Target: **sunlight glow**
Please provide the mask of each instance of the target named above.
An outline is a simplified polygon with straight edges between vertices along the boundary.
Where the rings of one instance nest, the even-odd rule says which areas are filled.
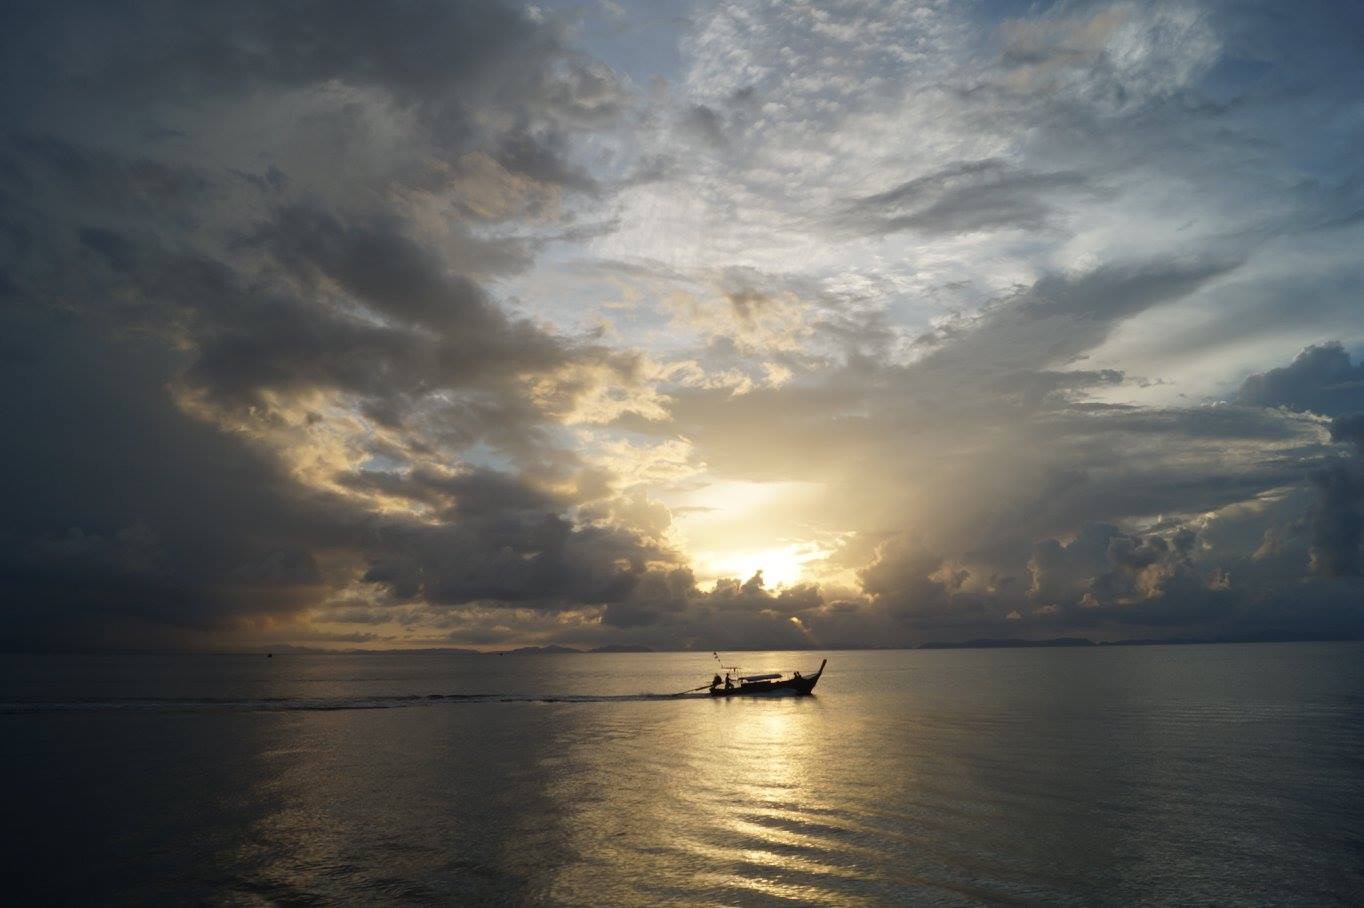
[[[789,586],[799,582],[802,576],[802,566],[807,562],[824,557],[826,553],[809,544],[794,543],[783,547],[774,547],[752,552],[728,552],[722,553],[696,552],[699,573],[708,580],[729,577],[747,580],[761,569],[765,587]]]
[[[807,578],[813,563],[829,556],[829,544],[817,540],[826,535],[808,522],[809,503],[818,499],[823,490],[822,484],[802,482],[751,482],[725,481],[710,483],[677,496],[664,499],[673,511],[673,533],[678,546],[688,554],[699,582],[705,583],[724,578],[735,578],[746,581],[761,569],[766,588],[789,586]]]

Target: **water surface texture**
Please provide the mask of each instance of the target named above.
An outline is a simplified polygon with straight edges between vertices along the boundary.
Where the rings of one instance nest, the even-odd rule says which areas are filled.
[[[1361,903],[1364,895],[1364,644],[1346,643],[1113,648],[741,654],[746,670],[815,669],[826,654],[829,667],[812,698],[750,699],[658,698],[707,681],[716,665],[708,654],[508,656],[0,656],[0,752],[9,784],[7,878],[29,900],[111,904],[282,904],[465,902],[580,904],[878,904]]]

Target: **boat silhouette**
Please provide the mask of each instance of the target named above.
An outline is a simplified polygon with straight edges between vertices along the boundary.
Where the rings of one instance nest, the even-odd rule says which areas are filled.
[[[708,687],[710,696],[721,697],[756,695],[809,695],[818,681],[827,663],[825,658],[816,672],[804,677],[799,671],[793,672],[791,677],[784,677],[782,672],[738,677],[739,684],[734,684],[728,672],[723,679],[717,674]]]

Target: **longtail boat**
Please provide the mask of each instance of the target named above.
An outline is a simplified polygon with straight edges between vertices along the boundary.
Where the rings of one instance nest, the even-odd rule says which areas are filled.
[[[818,681],[828,660],[824,659],[817,671],[810,675],[803,676],[797,671],[792,673],[791,677],[785,677],[783,673],[771,673],[738,677],[738,684],[734,684],[728,672],[723,679],[717,674],[708,689],[711,696],[722,697],[754,695],[809,695]]]

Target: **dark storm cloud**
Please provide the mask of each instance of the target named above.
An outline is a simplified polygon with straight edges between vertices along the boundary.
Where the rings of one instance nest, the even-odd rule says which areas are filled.
[[[129,645],[139,639],[153,645],[174,641],[178,630],[219,627],[241,617],[290,612],[316,599],[321,579],[312,555],[299,541],[321,548],[337,545],[348,521],[331,504],[296,487],[269,456],[182,413],[168,401],[163,385],[174,355],[155,342],[133,339],[110,342],[97,324],[82,324],[69,315],[18,310],[10,297],[4,325],[9,342],[0,361],[7,396],[4,540],[0,581],[7,610],[3,642],[11,646]]]
[[[146,238],[158,230],[192,230],[202,226],[201,208],[221,198],[219,187],[202,168],[189,164],[163,162],[141,153],[127,155],[75,141],[53,137],[36,138],[7,131],[0,135],[0,192],[8,203],[0,213],[10,257],[7,267],[33,273],[56,251],[78,237],[89,249],[101,254],[115,270],[128,270],[136,262],[130,239],[122,234],[133,228]],[[68,282],[81,276],[61,273],[55,276]]]
[[[1071,543],[1063,544],[1052,538],[1037,543],[1027,567],[1032,581],[1027,596],[1035,609],[1125,609],[1117,614],[1118,620],[1139,623],[1150,619],[1150,602],[1167,596],[1176,588],[1204,591],[1214,588],[1218,578],[1202,578],[1191,560],[1198,536],[1195,530],[1182,525],[1167,536],[1155,534],[1128,534],[1111,525],[1093,523],[1085,525]]]
[[[1330,425],[1331,441],[1352,445],[1344,455],[1304,438],[1256,471],[1243,468],[1221,479],[1213,474],[1202,502],[1195,496],[1183,502],[1186,510],[1217,507],[1217,501],[1251,500],[1257,489],[1273,490],[1287,502],[1309,493],[1314,497],[1304,511],[1257,505],[1248,515],[1264,510],[1259,548],[1250,555],[1227,543],[1220,525],[1244,519],[1228,516],[1207,524],[1205,545],[1192,527],[1176,525],[1172,535],[1127,534],[1111,526],[1092,524],[1071,543],[1039,542],[1028,568],[1034,580],[1029,601],[1054,605],[1073,622],[1192,626],[1201,621],[1250,637],[1351,636],[1364,632],[1364,614],[1342,606],[1342,591],[1364,568],[1364,473],[1359,451],[1359,370],[1339,343],[1329,343],[1305,348],[1291,364],[1248,377],[1236,395],[1240,406],[1178,412],[1180,422],[1200,422],[1180,430],[1191,439],[1275,438],[1275,425],[1289,441],[1293,424],[1282,410],[1336,414]],[[1197,477],[1169,476],[1163,486],[1176,498],[1193,493]],[[1140,434],[1149,433],[1152,413],[1139,411],[1127,415],[1143,423]],[[1149,483],[1146,493],[1153,504],[1160,505],[1160,483]],[[1104,611],[1105,602],[1119,606],[1117,611]],[[1298,426],[1313,424],[1309,415]]]
[[[566,511],[601,486],[550,438],[554,407],[573,407],[589,381],[558,382],[557,371],[582,366],[626,375],[632,362],[591,344],[562,339],[500,309],[480,282],[525,267],[529,253],[518,240],[481,238],[456,221],[425,239],[411,204],[452,179],[430,161],[478,152],[506,186],[595,191],[595,184],[567,159],[570,133],[618,117],[624,95],[611,70],[566,50],[557,30],[498,3],[181,5],[11,4],[5,10],[3,99],[9,117],[0,147],[0,262],[5,313],[6,508],[0,526],[0,596],[8,606],[2,643],[14,647],[199,645],[270,622],[288,622],[334,598],[368,589],[382,602],[419,596],[437,604],[503,599],[553,609],[624,599],[648,558],[671,558],[625,529],[575,525]],[[306,130],[269,149],[249,136],[227,136],[221,155],[185,153],[212,140],[215,116],[248,107],[264,112],[287,96],[315,99],[312,123],[345,139],[309,161]],[[334,418],[309,409],[337,394],[394,434],[358,443],[383,469],[318,468]],[[365,116],[386,118],[413,153],[386,163],[382,138],[353,127]],[[431,469],[478,443],[496,454],[501,468]],[[366,504],[377,494],[425,512],[380,511]],[[530,397],[526,380],[538,375],[548,405]],[[538,492],[542,482],[577,483],[571,491]],[[269,161],[272,154],[290,155],[292,174]],[[378,95],[336,94],[337,85]],[[502,210],[484,193],[484,210]]]
[[[1330,465],[1314,474],[1312,480],[1319,494],[1318,502],[1310,515],[1313,536],[1311,554],[1313,572],[1332,577],[1355,576],[1361,574],[1361,563],[1364,559],[1361,544],[1364,540],[1364,470],[1358,460]]]
[[[951,611],[956,604],[951,601],[951,579],[938,576],[944,565],[943,558],[920,542],[911,541],[903,537],[896,537],[878,547],[874,560],[858,573],[862,588],[872,599],[873,603],[900,619],[918,621]]]
[[[283,207],[243,241],[262,248],[300,280],[317,290],[318,280],[329,280],[377,311],[402,321],[440,330],[455,322],[494,322],[501,318],[479,287],[466,274],[495,274],[518,269],[526,263],[525,253],[512,244],[478,240],[461,235],[456,240],[470,247],[457,249],[454,264],[462,267],[465,274],[451,273],[452,262],[413,238],[407,225],[391,212],[362,212],[350,217],[306,202]]]
[[[1350,415],[1336,417],[1331,423],[1331,435],[1333,441],[1350,443],[1355,445],[1357,449],[1364,451],[1364,413],[1355,413]]]
[[[1238,390],[1237,400],[1253,406],[1283,407],[1293,410],[1310,411],[1329,416],[1348,414],[1364,410],[1364,362],[1354,365],[1349,354],[1339,342],[1332,342],[1305,348],[1289,365],[1247,377]]]
[[[450,475],[378,473],[377,490],[433,506],[444,523],[437,528],[399,517],[378,518],[297,486],[271,457],[182,413],[165,387],[184,359],[150,340],[111,342],[97,313],[86,313],[82,326],[31,312],[8,327],[44,353],[16,345],[6,353],[7,385],[24,399],[9,427],[18,441],[10,450],[15,487],[7,493],[11,555],[5,575],[9,601],[20,603],[9,626],[10,645],[98,645],[135,637],[172,643],[175,629],[207,631],[273,613],[284,615],[319,603],[328,590],[309,545],[343,556],[364,552],[375,563],[364,578],[403,600],[421,594],[440,604],[490,598],[546,604],[605,601],[625,595],[647,549],[627,532],[575,528],[560,515],[571,501],[536,492],[513,475],[489,471]],[[229,355],[233,340],[200,324],[200,352],[182,379],[220,395],[234,387],[224,360],[233,361],[253,387],[275,391],[330,385],[388,395],[403,390],[402,368],[412,379],[451,384],[447,373],[411,361],[421,345],[395,340],[376,328],[338,329],[335,314],[286,298],[215,294],[177,282],[177,288],[229,303],[244,349]],[[208,310],[199,320],[229,315]],[[333,358],[351,368],[323,366]],[[292,329],[278,320],[288,312]]]
[[[368,397],[375,408],[386,402],[391,419],[399,420],[410,402],[438,389],[466,386],[501,387],[516,373],[550,369],[569,360],[569,350],[527,322],[508,319],[470,278],[442,271],[431,252],[406,236],[395,222],[367,220],[356,226],[344,224],[334,215],[287,209],[238,248],[261,248],[294,279],[271,283],[204,254],[173,254],[105,229],[83,228],[78,239],[107,262],[123,289],[137,292],[138,310],[127,315],[146,331],[186,331],[197,353],[182,377],[187,384],[224,403],[247,406],[268,392],[338,389]],[[328,302],[331,292],[339,292],[383,320]]]
[[[439,120],[448,135],[472,128],[462,98],[486,92],[508,96],[542,91],[549,78],[542,67],[514,65],[516,56],[537,60],[558,51],[557,36],[532,24],[518,11],[498,2],[446,3],[416,0],[380,6],[361,2],[191,4],[131,0],[127,2],[16,3],[7,5],[5,53],[11,95],[24,89],[30,104],[87,96],[76,112],[99,118],[115,116],[154,119],[161,113],[157,103],[199,105],[255,91],[327,84],[330,80],[383,87],[401,103]],[[31,109],[23,111],[35,120],[45,120]],[[101,102],[113,103],[115,109],[100,110]],[[54,69],[65,78],[52,78],[46,70]]]
[[[476,602],[495,607],[530,604],[550,608],[624,601],[631,594],[648,560],[665,560],[670,554],[641,540],[636,534],[607,527],[577,526],[560,514],[572,503],[571,497],[538,489],[512,474],[482,468],[447,475],[415,468],[402,477],[389,473],[364,473],[347,478],[353,487],[368,485],[431,507],[439,522],[382,521],[367,548],[370,562],[362,580],[382,588],[399,601],[418,599],[434,605],[459,605]]]
[[[1313,573],[1329,577],[1358,577],[1364,560],[1364,428],[1364,363],[1356,365],[1341,344],[1334,342],[1306,347],[1289,365],[1249,376],[1240,387],[1236,398],[1248,404],[1313,412],[1332,417],[1331,440],[1354,446],[1349,456],[1340,457],[1312,472],[1311,481],[1318,497],[1308,516],[1312,537],[1310,556]]]
[[[492,514],[460,514],[456,519],[435,527],[408,524],[388,527],[379,545],[393,554],[378,555],[362,579],[382,587],[401,600],[417,598],[436,605],[459,605],[478,602],[493,605],[527,604],[554,609],[580,604],[601,604],[624,600],[636,583],[645,556],[650,554],[632,533],[596,527],[576,528],[566,519],[546,510],[519,512],[507,510],[500,504]]]
[[[807,584],[771,589],[759,571],[745,580],[730,578],[717,581],[709,590],[700,588],[689,568],[652,569],[642,573],[626,597],[607,606],[602,615],[603,625],[629,635],[664,637],[687,646],[714,645],[720,648],[749,647],[760,641],[764,646],[803,648],[815,643],[793,618],[811,617],[825,606],[825,600],[816,586]]]

